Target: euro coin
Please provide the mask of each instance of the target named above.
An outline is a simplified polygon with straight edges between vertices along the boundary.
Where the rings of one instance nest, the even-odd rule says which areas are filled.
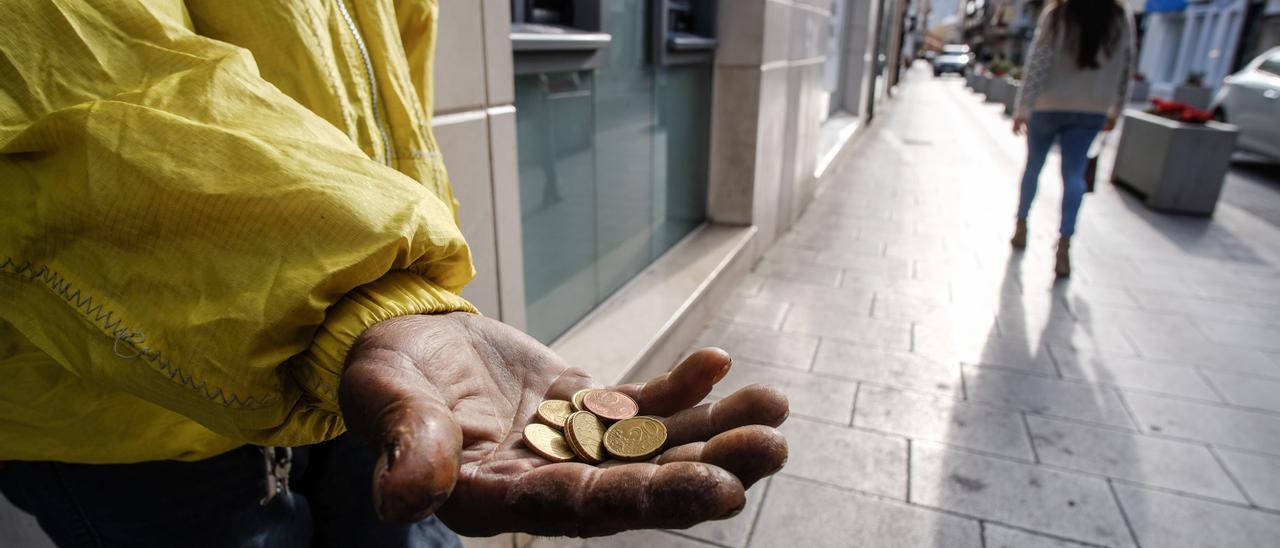
[[[556,463],[572,461],[576,455],[567,443],[565,437],[553,427],[538,423],[528,425],[524,428],[523,435],[525,444],[530,450],[548,460]]]
[[[620,459],[629,460],[644,460],[655,454],[667,441],[667,430],[664,424],[655,418],[646,416],[624,419],[610,426],[604,436],[604,445],[608,453]]]
[[[593,390],[583,396],[583,407],[600,418],[610,421],[618,421],[634,417],[638,411],[638,405],[633,399],[622,393],[610,390]]]
[[[545,424],[559,429],[563,429],[567,417],[575,411],[572,405],[569,401],[559,400],[547,400],[539,404],[536,412],[538,420]]]
[[[590,464],[597,464],[603,461],[606,455],[604,451],[602,439],[604,434],[604,427],[597,417],[589,412],[579,411],[569,416],[565,424],[565,438],[569,446],[578,457]]]
[[[585,410],[584,403],[584,398],[586,394],[592,391],[592,389],[583,389],[574,393],[571,398],[571,402],[574,410],[579,411]]]

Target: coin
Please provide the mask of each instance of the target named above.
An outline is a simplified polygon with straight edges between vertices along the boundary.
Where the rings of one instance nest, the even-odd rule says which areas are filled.
[[[577,411],[581,411],[585,410],[583,403],[585,395],[593,389],[583,389],[574,393],[571,399],[572,406]]]
[[[570,447],[563,436],[554,428],[543,424],[536,423],[527,425],[524,429],[523,434],[525,445],[531,450],[546,459],[553,462],[567,462],[574,459],[575,453]]]
[[[546,424],[563,430],[565,421],[569,415],[575,411],[572,405],[569,401],[559,400],[545,400],[537,407],[537,419]]]
[[[565,438],[573,452],[584,461],[590,464],[597,464],[603,461],[606,455],[603,446],[602,440],[604,432],[603,426],[597,417],[589,412],[579,411],[569,416],[565,424]]]
[[[622,393],[610,390],[594,390],[583,396],[583,404],[586,410],[591,412],[601,418],[610,421],[618,421],[634,417],[638,411],[638,405],[633,399]]]
[[[665,443],[667,439],[667,429],[663,423],[653,417],[643,416],[626,419],[616,423],[607,430],[604,437],[604,446],[608,452],[619,459],[632,460],[644,460],[656,453]]]

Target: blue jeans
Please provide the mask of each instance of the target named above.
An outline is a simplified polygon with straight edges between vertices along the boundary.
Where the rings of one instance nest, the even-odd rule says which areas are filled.
[[[1105,114],[1078,112],[1033,112],[1029,120],[1027,128],[1028,156],[1026,168],[1022,178],[1020,200],[1017,219],[1026,220],[1037,189],[1039,177],[1048,153],[1055,140],[1059,140],[1063,183],[1063,196],[1060,235],[1070,237],[1074,233],[1079,210],[1085,190],[1085,173],[1088,151],[1094,139],[1104,126],[1106,119]]]
[[[280,494],[265,506],[258,504],[264,494],[265,469],[261,449],[250,445],[198,462],[159,461],[130,464],[100,465],[12,461],[0,464],[0,490],[16,507],[34,515],[50,538],[60,547],[144,546],[171,547],[343,547],[352,546],[462,548],[459,539],[434,517],[412,525],[383,523],[377,519],[370,497],[374,458],[366,447],[345,435],[329,442],[294,449],[289,495]]]

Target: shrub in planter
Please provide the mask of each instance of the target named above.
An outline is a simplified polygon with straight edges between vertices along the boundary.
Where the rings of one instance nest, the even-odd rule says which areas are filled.
[[[1174,91],[1173,101],[1185,104],[1201,110],[1209,108],[1212,98],[1212,91],[1203,85],[1203,73],[1193,72],[1188,75],[1185,83],[1176,87]]]
[[[1131,90],[1129,100],[1132,102],[1140,102],[1147,101],[1150,96],[1150,84],[1143,73],[1139,72],[1134,74],[1131,84]]]
[[[1156,210],[1202,215],[1212,215],[1219,197],[1238,133],[1234,126],[1212,121],[1210,113],[1184,104],[1156,99],[1150,111],[1127,110],[1112,173],[1112,180],[1131,188],[1143,196],[1148,206]]]

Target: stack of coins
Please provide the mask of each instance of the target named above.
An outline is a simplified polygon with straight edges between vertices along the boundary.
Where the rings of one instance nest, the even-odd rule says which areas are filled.
[[[583,389],[574,394],[570,401],[558,400],[545,400],[538,407],[536,417],[539,422],[527,425],[524,430],[524,442],[532,451],[553,462],[567,462],[577,460],[590,464],[598,464],[610,458],[635,461],[648,459],[662,448],[667,438],[666,426],[655,417],[637,416],[638,406],[632,398],[619,392],[600,389]]]

